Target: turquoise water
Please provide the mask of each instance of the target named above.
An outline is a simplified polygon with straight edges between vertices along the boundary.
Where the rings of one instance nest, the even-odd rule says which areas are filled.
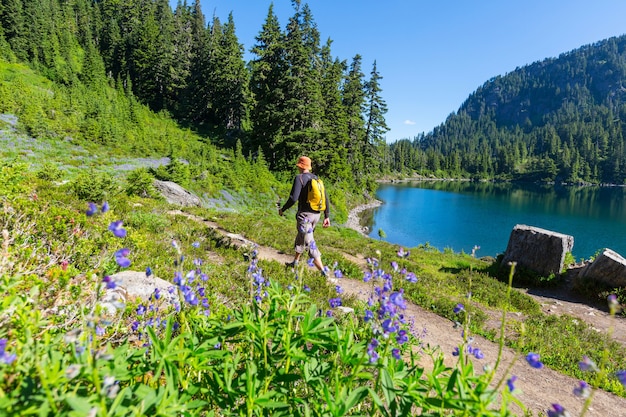
[[[573,254],[577,260],[589,258],[606,247],[626,256],[626,189],[622,187],[542,186],[531,184],[504,184],[439,181],[429,181],[399,184],[382,185],[375,196],[385,203],[373,211],[369,224],[371,237],[379,239],[379,228],[386,234],[385,240],[409,248],[428,243],[440,250],[449,249],[458,252],[471,253],[474,246],[480,246],[476,256],[496,256],[505,251],[511,231],[519,223],[574,236]]]

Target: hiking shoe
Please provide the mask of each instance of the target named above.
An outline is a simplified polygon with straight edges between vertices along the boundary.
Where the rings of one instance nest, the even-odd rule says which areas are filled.
[[[298,261],[295,260],[291,262],[286,262],[285,265],[286,267],[290,267],[293,268],[297,266],[298,265]]]

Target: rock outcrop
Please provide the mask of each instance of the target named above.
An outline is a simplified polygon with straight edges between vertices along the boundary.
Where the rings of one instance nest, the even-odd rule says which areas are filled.
[[[573,247],[574,241],[573,236],[563,234],[535,227],[524,225],[516,225],[512,231],[509,240],[506,251],[501,265],[506,265],[510,262],[516,262],[517,265],[540,274],[542,276],[548,276],[551,274],[558,274],[563,270],[566,253],[571,252]]]
[[[626,259],[616,252],[607,248],[592,262],[585,265],[577,274],[577,280],[589,280],[601,283],[614,288],[622,288],[626,287]]]
[[[161,193],[168,203],[178,205],[178,206],[189,207],[194,206],[199,207],[203,204],[198,196],[186,190],[175,182],[167,181],[154,180],[153,184],[156,189]]]

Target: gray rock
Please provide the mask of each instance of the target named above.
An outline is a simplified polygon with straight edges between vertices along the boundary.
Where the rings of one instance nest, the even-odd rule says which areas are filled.
[[[109,314],[113,314],[132,299],[139,298],[144,302],[148,302],[157,288],[160,290],[161,300],[167,304],[174,304],[177,300],[177,291],[169,292],[170,288],[174,287],[173,283],[164,280],[153,275],[148,277],[145,272],[133,271],[124,271],[110,276],[113,281],[117,283],[116,288],[107,290],[100,301],[100,304],[106,309]]]
[[[200,198],[194,194],[186,190],[176,183],[169,181],[154,180],[153,186],[161,193],[168,203],[186,207],[194,206],[199,207],[202,205]]]
[[[599,282],[614,288],[621,288],[626,287],[626,259],[611,249],[606,248],[594,261],[585,265],[577,276],[577,280],[589,280]]]
[[[511,233],[505,254],[503,260],[502,265],[508,265],[509,262],[515,262],[520,266],[535,272],[543,276],[548,276],[551,274],[558,274],[563,270],[566,253],[571,252],[574,242],[573,236],[563,234],[535,227],[524,225],[516,225]]]

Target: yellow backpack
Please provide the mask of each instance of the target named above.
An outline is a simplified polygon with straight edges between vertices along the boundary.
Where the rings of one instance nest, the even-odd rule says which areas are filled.
[[[325,188],[322,180],[317,177],[314,177],[309,180],[306,187],[307,191],[307,201],[311,208],[313,210],[321,212],[325,211],[326,207]]]

